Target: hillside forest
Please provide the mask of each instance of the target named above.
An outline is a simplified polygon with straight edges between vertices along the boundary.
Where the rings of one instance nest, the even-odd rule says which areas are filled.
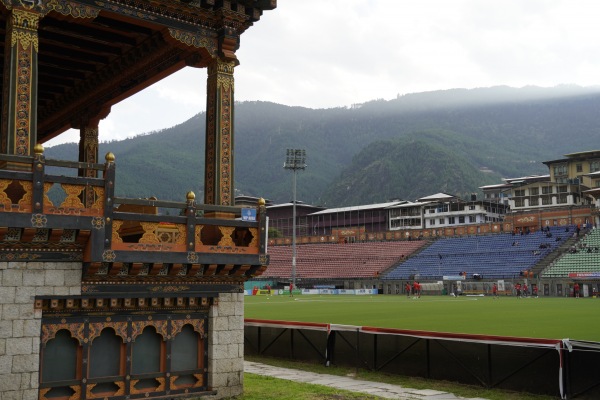
[[[410,200],[440,192],[466,197],[480,192],[479,186],[503,182],[502,178],[549,173],[543,161],[559,159],[569,153],[596,149],[600,139],[600,88],[585,88],[574,86],[560,86],[552,88],[525,87],[521,88],[498,87],[475,89],[459,89],[403,95],[391,100],[376,100],[347,107],[316,109],[289,106],[259,101],[235,103],[235,194],[262,197],[276,203],[291,202],[292,190],[291,172],[282,168],[287,148],[306,149],[308,167],[297,174],[297,199],[309,204],[332,207],[379,203],[394,199]],[[205,113],[200,113],[192,118],[168,129],[147,133],[130,139],[100,143],[100,161],[108,151],[115,154],[117,167],[116,192],[119,197],[142,198],[153,196],[165,200],[184,201],[187,191],[194,191],[198,200],[203,198],[205,124]],[[46,148],[46,158],[77,160],[78,144],[70,143]]]

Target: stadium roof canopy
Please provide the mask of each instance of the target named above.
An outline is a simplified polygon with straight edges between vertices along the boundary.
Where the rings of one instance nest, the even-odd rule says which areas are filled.
[[[402,201],[397,201],[384,203],[372,204],[368,205],[352,206],[337,208],[328,209],[317,212],[310,214],[311,216],[318,215],[332,214],[344,212],[361,211],[370,210],[383,209],[397,205],[404,204],[408,202],[404,200],[400,200]]]

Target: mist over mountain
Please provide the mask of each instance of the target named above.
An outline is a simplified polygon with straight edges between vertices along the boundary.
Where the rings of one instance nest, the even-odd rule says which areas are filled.
[[[600,141],[600,88],[564,85],[552,88],[527,87],[519,89],[504,87],[447,90],[404,95],[392,100],[377,100],[349,107],[322,109],[292,107],[261,101],[236,103],[235,112],[235,193],[263,197],[278,203],[291,201],[292,185],[291,172],[282,168],[287,148],[306,149],[308,167],[297,175],[297,198],[308,203],[330,207],[384,202],[392,198],[410,200],[442,191],[464,197],[477,192],[479,186],[501,182],[501,178],[548,173],[543,161],[560,158],[567,153],[595,149]],[[117,166],[116,193],[122,197],[156,197],[160,199],[182,201],[189,190],[195,191],[198,200],[203,200],[205,113],[201,113],[171,128],[125,140],[100,144],[100,162],[108,151],[115,153]],[[47,158],[77,160],[77,144],[63,144],[46,149]]]

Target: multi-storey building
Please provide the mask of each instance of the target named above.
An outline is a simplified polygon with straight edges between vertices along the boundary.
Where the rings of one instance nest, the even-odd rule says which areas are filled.
[[[576,224],[588,224],[597,223],[596,211],[600,189],[600,150],[589,151],[566,154],[565,158],[543,162],[549,169],[549,174],[506,179],[504,184],[481,187],[485,198],[503,199],[509,204],[511,212],[506,220],[518,229],[523,228],[537,229],[548,226],[558,226]]]
[[[437,229],[501,221],[507,207],[503,204],[487,200],[477,200],[474,195],[469,202],[452,195],[444,193],[438,193],[433,195],[420,198],[414,203],[409,202],[389,207],[389,230],[408,229]]]

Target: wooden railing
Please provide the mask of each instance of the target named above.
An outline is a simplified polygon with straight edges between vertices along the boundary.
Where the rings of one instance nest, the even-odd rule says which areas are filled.
[[[33,235],[43,236],[40,231],[47,233],[48,242],[59,233],[64,236],[65,231],[76,231],[82,235],[89,235],[82,261],[103,262],[237,264],[253,265],[266,263],[266,216],[264,203],[257,204],[251,218],[242,220],[242,207],[196,204],[194,193],[188,192],[185,201],[180,202],[159,200],[154,198],[142,199],[115,198],[115,161],[112,153],[108,153],[104,164],[49,160],[45,159],[41,146],[36,146],[36,154],[32,157],[0,155],[0,232],[10,236],[10,232],[15,232],[20,241]],[[207,255],[215,255],[203,260],[198,259]],[[252,259],[239,259],[244,256],[252,256]],[[173,215],[163,215],[164,210]]]

